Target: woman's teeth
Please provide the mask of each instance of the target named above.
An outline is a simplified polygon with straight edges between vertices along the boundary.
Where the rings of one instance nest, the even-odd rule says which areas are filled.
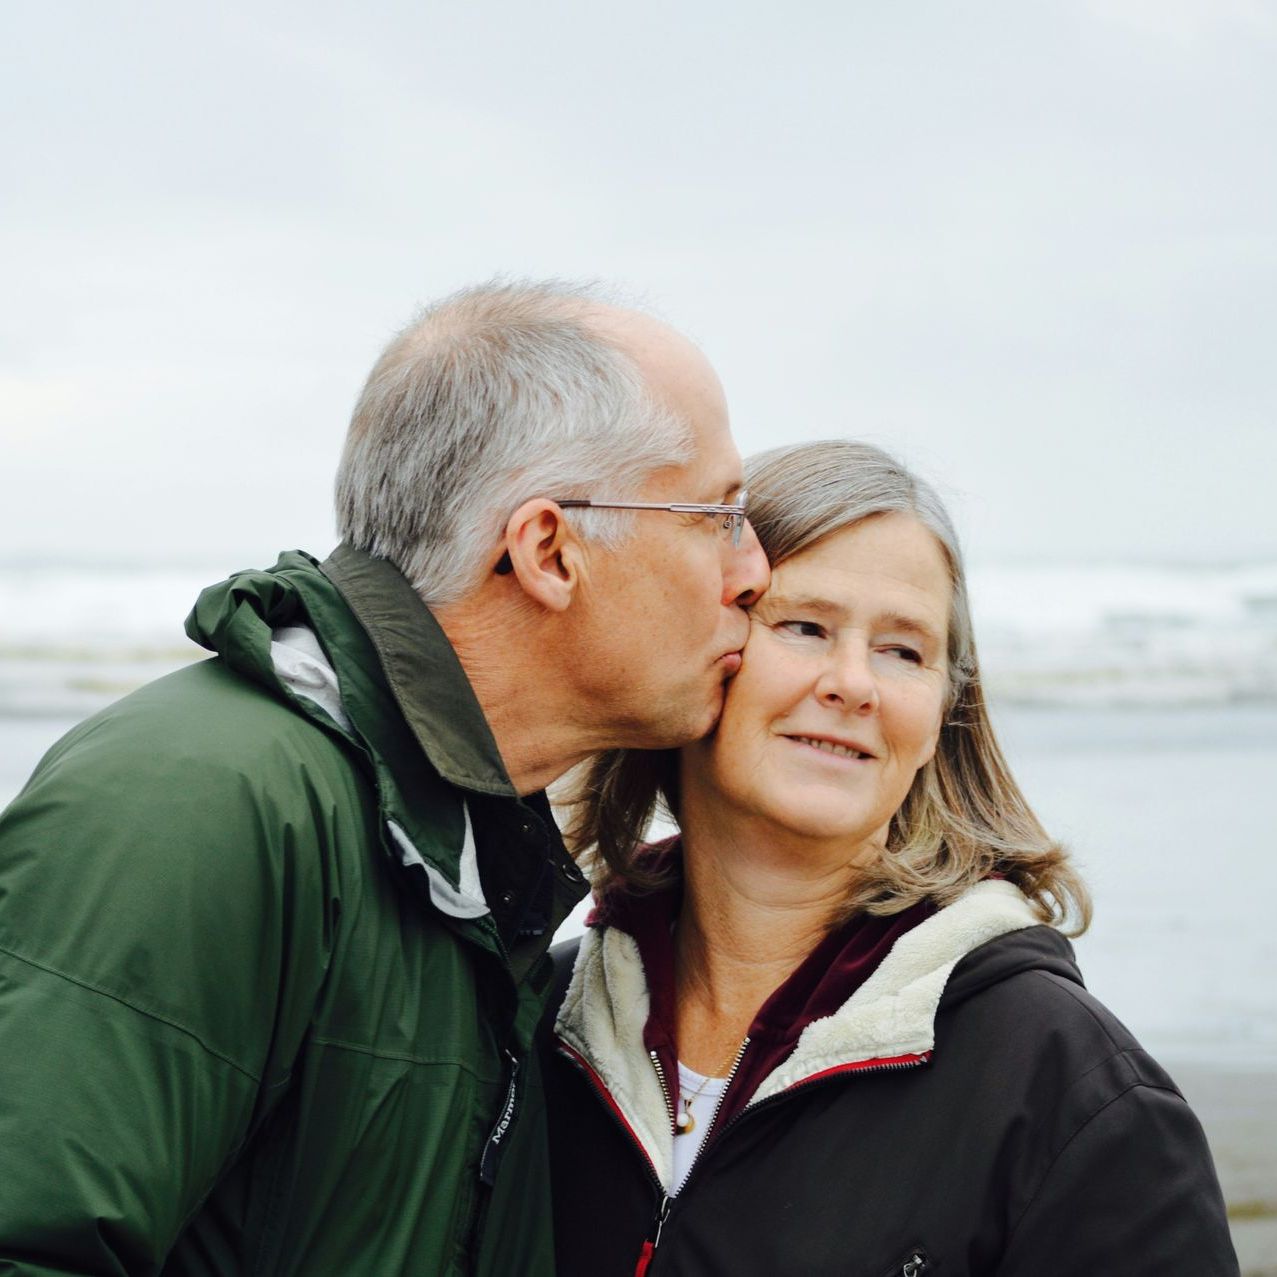
[[[799,736],[791,738],[826,752],[841,756],[861,759],[871,757],[869,755],[849,747],[826,740]]]

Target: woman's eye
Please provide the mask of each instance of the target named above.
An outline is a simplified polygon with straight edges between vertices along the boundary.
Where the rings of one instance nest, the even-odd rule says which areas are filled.
[[[923,664],[923,657],[918,651],[909,647],[902,645],[894,645],[884,649],[898,656],[907,662],[920,665]]]
[[[825,631],[823,626],[815,622],[800,620],[788,620],[780,623],[778,628],[785,631],[802,637],[819,638],[824,636]]]

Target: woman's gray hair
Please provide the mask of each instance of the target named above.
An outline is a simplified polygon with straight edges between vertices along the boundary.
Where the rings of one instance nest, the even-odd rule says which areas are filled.
[[[948,630],[949,695],[935,755],[917,774],[906,798],[891,820],[884,852],[861,876],[845,903],[844,913],[893,914],[925,899],[943,907],[977,882],[993,876],[1007,878],[1025,892],[1044,921],[1071,922],[1073,935],[1085,929],[1090,917],[1089,895],[1063,847],[1042,828],[1010,771],[989,721],[974,642],[964,570],[956,532],[936,490],[882,450],[859,441],[830,440],[776,448],[746,460],[750,520],[773,567],[846,527],[889,513],[906,513],[930,530],[947,564],[952,589]],[[577,772],[560,801],[568,813],[565,834],[569,847],[589,864],[598,893],[622,884],[637,888],[658,886],[678,870],[664,861],[654,867],[641,842],[659,806],[677,822],[679,809],[678,752],[621,750],[601,754]]]
[[[553,282],[489,284],[463,290],[428,308],[393,340],[376,363],[356,405],[336,482],[337,524],[343,540],[396,564],[428,604],[454,603],[491,570],[504,524],[519,504],[533,496],[634,499],[655,470],[689,461],[693,453],[692,427],[654,399],[632,357],[603,337],[589,311],[605,299],[591,287]],[[580,534],[615,549],[633,529],[632,513],[574,509],[569,516]]]
[[[777,447],[750,457],[746,464],[746,483],[751,492],[749,518],[773,566],[833,533],[878,514],[897,513],[911,514],[933,534],[947,560],[952,591],[949,625],[949,708],[956,704],[974,669],[974,644],[964,568],[956,530],[941,499],[932,487],[878,447],[854,440],[840,439]]]

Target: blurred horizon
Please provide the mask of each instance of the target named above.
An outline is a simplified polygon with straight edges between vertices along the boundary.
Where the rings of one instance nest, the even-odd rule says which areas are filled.
[[[968,565],[968,587],[985,690],[990,700],[1019,705],[1130,708],[1277,704],[1277,562],[1276,558],[1226,568],[1168,564],[988,563]],[[145,681],[204,654],[181,632],[181,623],[201,589],[237,570],[270,568],[271,556],[255,563],[62,564],[0,563],[0,716],[86,714]]]

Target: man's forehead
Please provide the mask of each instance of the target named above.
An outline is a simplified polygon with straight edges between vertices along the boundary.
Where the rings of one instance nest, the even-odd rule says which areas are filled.
[[[604,337],[633,360],[652,395],[691,427],[693,454],[684,466],[664,477],[687,494],[681,499],[712,503],[727,502],[742,486],[742,463],[729,429],[725,396],[719,379],[703,352],[688,338],[660,320],[640,312],[603,304],[592,304],[588,314]]]
[[[726,402],[717,375],[705,355],[693,341],[664,322],[643,313],[614,306],[595,304],[587,311],[587,316],[604,338],[632,359],[652,394],[672,410],[694,421],[703,416],[726,415]]]
[[[739,491],[743,484],[743,463],[724,416],[711,422],[702,422],[702,428],[696,431],[696,454],[691,467],[696,471],[698,481],[705,489],[719,494],[714,500],[722,499]]]
[[[742,467],[733,447],[726,454],[708,455],[697,452],[687,463],[658,471],[644,487],[654,499],[712,504],[732,503],[743,487]]]
[[[719,429],[695,431],[695,452],[685,465],[677,468],[678,482],[700,494],[693,499],[711,503],[721,503],[732,499],[743,486],[743,466],[730,432],[724,422]]]
[[[699,354],[698,348],[687,338],[664,322],[640,311],[605,303],[594,302],[587,305],[582,316],[606,341],[623,350],[638,361],[659,360],[687,353],[689,349]]]

